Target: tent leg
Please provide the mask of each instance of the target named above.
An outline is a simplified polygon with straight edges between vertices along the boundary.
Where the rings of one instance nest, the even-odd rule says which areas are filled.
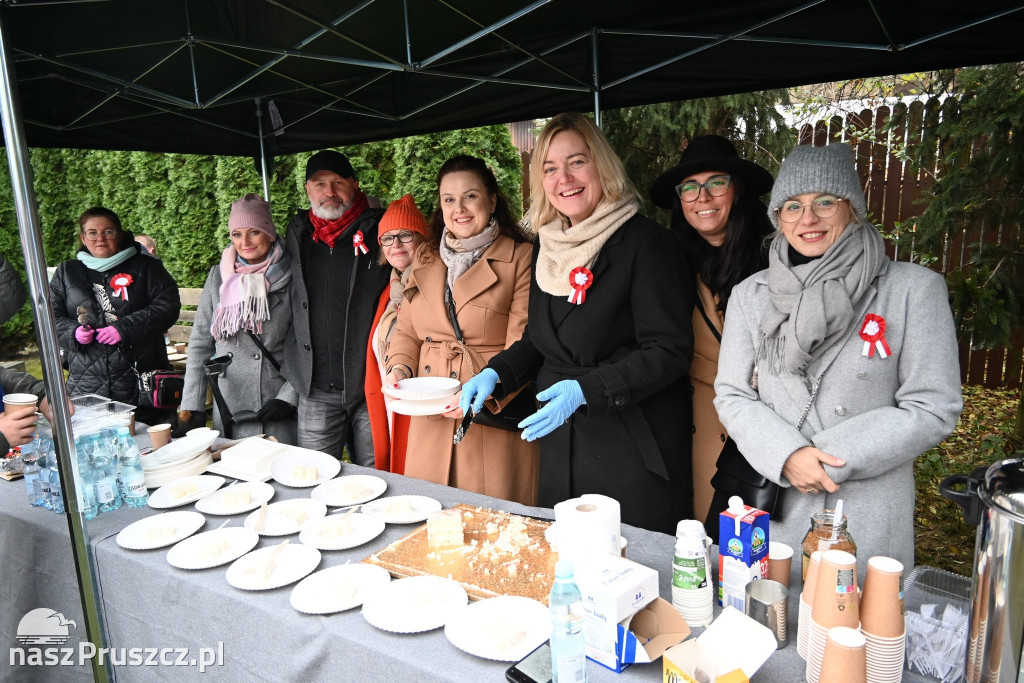
[[[95,559],[89,543],[76,485],[73,436],[70,419],[69,403],[63,377],[53,315],[48,296],[49,286],[27,147],[16,89],[17,85],[6,34],[5,13],[0,12],[0,111],[16,211],[29,285],[29,289],[45,378],[46,393],[54,418],[53,433],[57,443],[59,470],[72,548],[86,628],[86,637],[97,649],[107,647],[102,605]],[[96,656],[91,661],[94,680],[109,681],[112,673]]]
[[[599,29],[595,27],[591,29],[592,67],[592,79],[594,102],[594,113],[595,123],[599,129],[602,127],[602,116],[600,92],[599,49],[598,41],[599,39]]]
[[[256,97],[255,102],[255,114],[257,119],[260,157],[260,171],[263,185],[264,199],[268,202],[270,201],[269,188],[269,181],[263,133],[261,99]]]

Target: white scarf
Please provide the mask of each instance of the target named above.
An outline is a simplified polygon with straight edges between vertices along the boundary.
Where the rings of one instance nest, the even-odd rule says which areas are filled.
[[[536,270],[537,282],[541,290],[553,296],[567,297],[572,291],[569,279],[570,270],[580,266],[591,269],[604,245],[620,226],[638,212],[638,203],[631,194],[614,203],[603,198],[591,216],[579,223],[570,226],[565,218],[561,216],[546,224],[539,226],[538,233],[540,244]]]

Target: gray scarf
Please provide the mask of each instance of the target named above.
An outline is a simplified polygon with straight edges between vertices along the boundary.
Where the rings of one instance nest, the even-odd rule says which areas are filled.
[[[479,234],[466,238],[460,238],[450,231],[446,225],[444,229],[439,249],[442,260],[447,266],[447,283],[450,289],[454,287],[454,282],[476,262],[490,246],[499,234],[499,226],[493,217],[489,224]]]
[[[789,263],[788,242],[780,232],[770,246],[768,274],[769,304],[760,321],[756,372],[804,374],[811,358],[847,335],[855,309],[864,295],[870,290],[877,277],[885,273],[888,263],[883,238],[873,225],[866,223],[852,223],[822,257],[805,264],[794,266]]]

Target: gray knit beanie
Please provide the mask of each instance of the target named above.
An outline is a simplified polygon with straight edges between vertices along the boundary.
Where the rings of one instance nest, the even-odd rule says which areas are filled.
[[[786,200],[798,195],[808,193],[827,193],[849,200],[852,210],[861,221],[867,218],[866,203],[860,179],[855,168],[853,149],[846,143],[835,143],[822,147],[804,145],[798,146],[784,159],[772,189],[768,215],[774,226],[778,229],[778,216],[776,212]]]

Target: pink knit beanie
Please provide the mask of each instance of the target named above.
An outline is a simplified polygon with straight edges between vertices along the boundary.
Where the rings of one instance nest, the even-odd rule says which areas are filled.
[[[250,193],[232,203],[228,226],[229,232],[237,228],[252,228],[257,229],[271,237],[276,239],[277,233],[270,210],[270,205],[256,194]]]

